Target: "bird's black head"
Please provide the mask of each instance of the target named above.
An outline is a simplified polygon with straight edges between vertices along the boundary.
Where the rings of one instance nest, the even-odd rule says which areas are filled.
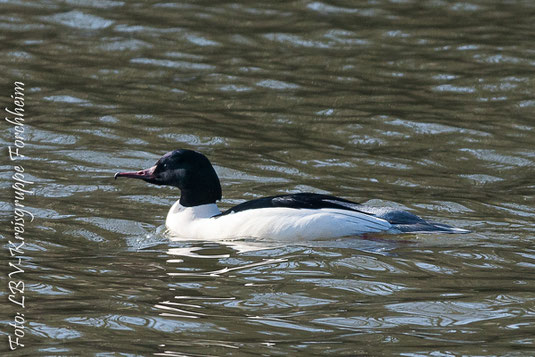
[[[200,153],[190,150],[182,149],[178,149],[163,155],[156,163],[153,167],[135,172],[123,172],[115,174],[115,178],[120,177],[134,178],[141,179],[149,183],[160,185],[168,185],[178,187],[181,191],[180,203],[184,206],[190,207],[210,203],[214,203],[221,198],[221,186],[217,175],[213,167],[207,157]]]

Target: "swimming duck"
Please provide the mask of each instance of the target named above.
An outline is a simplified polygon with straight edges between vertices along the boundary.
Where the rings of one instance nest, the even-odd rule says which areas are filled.
[[[398,234],[403,233],[435,232],[446,233],[465,233],[469,231],[434,222],[429,222],[409,212],[390,208],[370,207],[330,195],[311,193],[299,193],[273,196],[256,199],[239,204],[221,213],[215,202],[222,199],[221,185],[215,170],[207,157],[197,151],[179,149],[165,154],[151,168],[133,172],[119,172],[115,174],[115,180],[119,177],[140,179],[152,184],[174,186],[180,189],[180,199],[171,206],[166,219],[166,226],[172,235],[188,239],[225,239],[250,237],[293,240],[304,239],[335,238],[381,232]]]

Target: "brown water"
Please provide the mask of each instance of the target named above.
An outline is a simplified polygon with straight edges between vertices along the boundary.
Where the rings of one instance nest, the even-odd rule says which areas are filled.
[[[165,356],[279,355],[526,356],[535,354],[534,144],[535,4],[531,1],[410,1],[182,2],[132,1],[0,1],[0,58],[2,107],[13,108],[14,81],[25,82],[25,160],[10,162],[7,147],[14,146],[14,124],[2,125],[2,257],[2,355],[8,350],[8,337],[17,331],[8,325],[20,313],[24,314],[24,337],[14,355],[29,356],[82,355]],[[294,243],[246,241],[235,242],[169,241],[162,226],[169,206],[177,199],[178,191],[141,182],[113,181],[113,172],[149,167],[161,154],[176,148],[191,148],[205,153],[215,165],[223,184],[222,208],[256,197],[291,192],[323,192],[358,201],[390,206],[394,202],[418,215],[474,231],[467,235],[405,235],[369,240],[361,237]],[[24,199],[35,219],[26,223],[23,251],[10,258],[9,241],[13,241],[14,164],[23,166],[34,193]],[[8,281],[25,281],[25,308],[8,301]],[[19,255],[24,272],[7,277]]]

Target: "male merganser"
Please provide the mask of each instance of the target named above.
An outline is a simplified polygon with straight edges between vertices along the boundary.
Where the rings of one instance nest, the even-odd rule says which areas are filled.
[[[253,237],[258,238],[287,239],[307,239],[332,238],[378,232],[395,233],[437,232],[446,233],[466,233],[470,231],[438,223],[428,222],[419,217],[408,212],[389,208],[374,208],[329,195],[310,193],[287,194],[256,199],[239,204],[223,212],[218,209],[216,203],[222,196],[220,181],[212,165],[205,155],[191,150],[179,149],[168,153],[161,157],[153,167],[141,171],[116,173],[115,177],[137,178],[156,185],[168,185],[178,187],[181,192],[180,199],[172,205],[166,219],[166,226],[173,235],[189,239],[223,239]]]

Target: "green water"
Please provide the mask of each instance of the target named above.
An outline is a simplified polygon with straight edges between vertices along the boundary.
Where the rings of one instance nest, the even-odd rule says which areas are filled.
[[[13,108],[14,81],[24,82],[25,159],[11,162],[7,147],[14,147],[15,126],[6,122],[1,126],[2,244],[2,323],[0,351],[6,354],[16,312],[25,314],[23,345],[12,354],[23,356],[108,355],[133,356],[317,355],[408,356],[526,356],[535,354],[534,145],[535,4],[530,1],[361,1],[229,2],[85,1],[0,1],[0,95],[2,107]],[[426,218],[472,230],[468,235],[401,235],[368,239],[358,237],[310,242],[242,241],[235,242],[169,241],[163,226],[167,210],[178,197],[178,190],[136,182],[113,180],[113,173],[150,167],[162,154],[177,148],[197,149],[210,157],[223,183],[222,209],[256,197],[295,192],[320,192],[379,205],[397,205]],[[23,251],[10,258],[9,241],[13,241],[14,165],[21,165],[34,193],[24,198],[34,222],[26,222]],[[9,301],[9,281],[25,281],[25,308]],[[7,277],[19,255],[24,272]]]

